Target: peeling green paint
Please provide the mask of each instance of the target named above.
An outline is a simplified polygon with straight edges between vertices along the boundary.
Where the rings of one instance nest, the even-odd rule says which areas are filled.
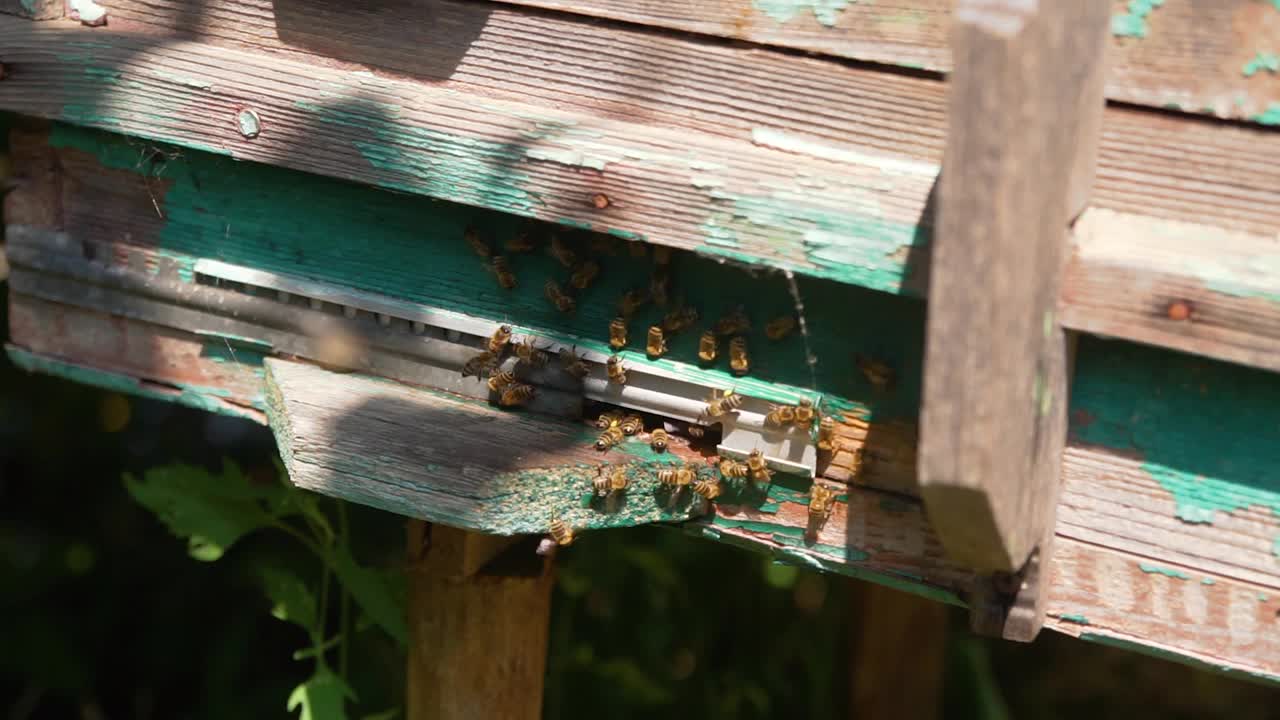
[[[1265,125],[1280,125],[1280,102],[1270,102],[1264,112],[1254,116],[1250,119],[1256,122]]]
[[[1113,36],[1145,38],[1148,32],[1147,18],[1154,9],[1163,5],[1165,0],[1130,0],[1127,6],[1127,12],[1113,16],[1111,27]]]
[[[835,25],[839,16],[854,0],[753,0],[754,7],[779,23],[785,24],[798,14],[810,10],[818,22],[825,26],[830,27]]]
[[[1266,672],[1242,670],[1224,665],[1211,664],[1200,659],[1165,648],[1107,634],[1095,633],[1080,633],[1079,638],[1084,640],[1143,654],[1149,656],[1172,661],[1181,664],[1230,676],[1248,678],[1274,683],[1280,683],[1280,677]]]
[[[1065,622],[1069,622],[1088,626],[1089,622],[1085,616],[1081,614],[1064,614],[1059,615],[1059,619]]]
[[[1251,77],[1259,71],[1264,71],[1275,73],[1280,70],[1280,56],[1275,53],[1259,51],[1254,58],[1244,65],[1242,72],[1245,77]]]
[[[1201,583],[1203,585],[1213,585],[1217,582],[1212,578],[1205,577],[1207,578],[1202,578]]]
[[[1140,562],[1139,569],[1145,573],[1152,574],[1158,574],[1177,579],[1189,580],[1190,576],[1184,572],[1175,569],[1171,569]]]

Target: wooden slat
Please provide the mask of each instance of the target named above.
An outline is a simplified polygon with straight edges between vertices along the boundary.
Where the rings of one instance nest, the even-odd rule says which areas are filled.
[[[987,572],[1017,572],[1053,525],[1062,444],[1065,440],[1069,364],[1066,339],[1055,314],[1070,219],[1083,207],[1092,179],[1098,115],[1102,113],[1101,85],[1105,6],[1100,0],[1042,6],[992,0],[959,0],[953,40],[958,66],[951,76],[950,128],[946,160],[940,181],[939,222],[932,255],[921,423],[920,489],[949,553],[963,564]]]
[[[1280,89],[1277,76],[1265,60],[1273,56],[1280,33],[1280,9],[1256,0],[1172,0],[1162,3],[1139,3],[1131,9],[1129,0],[1112,0],[1110,49],[1113,61],[1107,80],[1107,96],[1114,100],[1270,124],[1280,122],[1269,110]],[[951,0],[900,0],[892,3],[852,2],[746,2],[742,0],[713,0],[693,3],[661,0],[503,0],[510,3],[805,50],[853,59],[944,72],[953,68],[948,40],[951,22]]]
[[[941,716],[945,661],[950,618],[947,606],[877,585],[859,583],[853,590],[850,616],[849,719],[894,717],[903,720],[933,720]]]

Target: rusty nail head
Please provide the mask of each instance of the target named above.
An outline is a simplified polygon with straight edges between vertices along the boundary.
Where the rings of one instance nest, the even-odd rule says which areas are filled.
[[[244,108],[238,112],[236,118],[239,131],[246,138],[250,139],[255,138],[260,134],[261,128],[261,122],[257,113],[253,109]]]
[[[609,197],[603,193],[596,193],[592,198],[592,204],[598,209],[602,210],[607,208],[611,203]]]
[[[1169,304],[1167,308],[1167,315],[1170,320],[1177,321],[1183,321],[1188,319],[1191,315],[1191,307],[1189,303],[1183,300],[1179,300]]]

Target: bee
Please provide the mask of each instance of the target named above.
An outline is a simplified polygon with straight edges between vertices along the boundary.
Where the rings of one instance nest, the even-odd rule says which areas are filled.
[[[492,375],[487,382],[489,390],[495,393],[500,393],[511,384],[515,382],[515,375],[510,371],[502,371]]]
[[[696,308],[689,306],[676,308],[663,317],[662,325],[662,329],[668,333],[675,334],[684,330],[692,326],[699,318],[699,314]]]
[[[721,494],[722,488],[720,481],[712,479],[703,479],[696,481],[693,485],[694,492],[709,501],[713,500]]]
[[[595,426],[600,429],[605,429],[615,425],[619,425],[622,418],[621,414],[616,412],[608,411],[600,414],[596,421]]]
[[[739,462],[731,458],[725,458],[721,457],[718,463],[718,468],[722,476],[726,478],[732,479],[747,478],[750,474],[750,467],[745,463]]]
[[[783,405],[773,404],[765,419],[765,424],[770,426],[781,427],[791,424],[795,421],[795,407],[790,405]]]
[[[739,408],[743,402],[743,397],[732,390],[728,390],[717,396],[714,392],[708,401],[707,406],[703,413],[703,417],[708,418],[715,418],[720,417]]]
[[[870,383],[878,389],[886,389],[892,385],[894,380],[894,374],[892,368],[885,363],[857,353],[854,357],[856,365]]]
[[[628,246],[631,257],[645,257],[647,253],[647,247],[644,242],[636,241],[629,241]]]
[[[669,441],[669,436],[665,429],[659,428],[654,430],[650,434],[650,446],[656,452],[664,452],[668,449]]]
[[[622,317],[617,317],[610,321],[609,330],[609,344],[614,351],[623,349],[627,343],[627,328],[626,319]]]
[[[729,347],[730,363],[730,369],[733,374],[739,376],[747,374],[750,369],[750,358],[747,349],[746,339],[742,336],[736,336],[731,339]]]
[[[558,545],[565,546],[572,544],[575,539],[574,531],[568,525],[558,518],[553,518],[550,523],[549,528],[549,533]]]
[[[817,526],[822,524],[830,514],[836,499],[836,492],[832,489],[814,482],[811,488],[808,507],[810,522]]]
[[[547,298],[560,312],[567,313],[573,312],[575,308],[575,302],[572,297],[566,294],[555,280],[549,278],[544,286],[544,293]]]
[[[505,248],[508,252],[517,253],[523,253],[532,251],[536,246],[530,233],[521,231],[517,233],[505,243]]]
[[[600,451],[606,451],[612,447],[622,442],[625,436],[623,430],[617,424],[605,429],[597,439],[593,447]]]
[[[692,484],[697,475],[690,467],[684,467],[663,469],[658,471],[657,478],[660,484],[666,486],[678,489],[685,486]]]
[[[671,256],[671,247],[656,245],[653,248],[653,257],[655,265],[665,266],[670,264]]]
[[[716,360],[718,352],[718,341],[717,337],[713,331],[707,330],[702,333],[699,340],[698,358],[705,363],[712,363]]]
[[[534,346],[534,338],[526,336],[524,340],[515,346],[515,352],[518,360],[532,367],[542,367],[548,362],[548,354],[543,350]]]
[[[664,307],[668,304],[670,283],[670,275],[663,269],[653,272],[650,283],[650,295],[655,304],[660,307]]]
[[[617,384],[622,385],[627,383],[627,373],[620,356],[615,355],[610,357],[607,363],[607,373],[610,382]]]
[[[823,452],[831,452],[833,449],[834,421],[832,416],[825,416],[820,419],[818,432],[817,449]]]
[[[690,437],[696,439],[702,439],[705,435],[705,429],[699,425],[691,424],[687,426],[687,431]]]
[[[768,339],[775,341],[782,340],[791,334],[794,330],[796,326],[796,318],[792,315],[785,315],[774,319],[765,326],[765,333]]]
[[[503,289],[510,290],[514,289],[517,285],[517,281],[514,273],[512,273],[505,257],[500,255],[492,257],[491,264],[491,269],[496,276],[499,284]]]
[[[499,401],[500,405],[506,407],[512,407],[525,405],[534,396],[536,392],[535,388],[531,385],[522,383],[515,383],[506,387],[502,392]]]
[[[799,402],[794,411],[794,423],[798,426],[807,429],[811,428],[816,413],[811,400],[807,398],[802,398]]]
[[[626,490],[630,483],[624,468],[620,466],[613,468],[602,468],[599,474],[592,481],[593,489],[596,494],[606,495],[612,492],[621,492]]]
[[[572,268],[576,263],[576,255],[572,249],[568,247],[558,235],[552,235],[548,252],[561,264],[567,268]]]
[[[618,306],[620,314],[625,318],[629,318],[641,307],[647,303],[649,299],[646,291],[639,289],[633,289],[626,292],[619,301]]]
[[[490,337],[487,344],[487,351],[495,356],[501,354],[506,348],[511,339],[512,333],[512,328],[507,325],[500,325]]]
[[[641,417],[637,415],[631,414],[624,417],[620,424],[621,429],[625,435],[631,436],[643,430],[643,421]]]
[[[749,454],[746,464],[749,471],[751,480],[758,482],[768,482],[773,473],[768,467],[763,452],[757,448]]]
[[[751,328],[750,321],[743,306],[739,305],[732,311],[721,318],[716,325],[715,330],[718,335],[723,336],[739,335],[743,333],[748,332]]]
[[[474,376],[478,378],[488,374],[490,370],[498,364],[500,356],[487,350],[472,357],[462,366],[461,373],[464,378]]]
[[[658,325],[654,325],[649,328],[647,336],[646,351],[647,356],[651,359],[655,359],[660,357],[668,350],[664,339],[662,327]]]
[[[489,258],[492,254],[492,249],[488,243],[480,236],[479,232],[472,227],[468,226],[464,231],[464,239],[477,255],[482,258]]]
[[[583,361],[581,356],[578,356],[574,350],[567,348],[562,348],[559,352],[559,356],[561,364],[566,373],[575,378],[580,379],[584,378],[589,372],[589,368]]]
[[[570,283],[575,289],[583,290],[590,286],[590,285],[598,275],[600,271],[600,265],[593,260],[588,259],[579,264],[574,270],[570,279]]]

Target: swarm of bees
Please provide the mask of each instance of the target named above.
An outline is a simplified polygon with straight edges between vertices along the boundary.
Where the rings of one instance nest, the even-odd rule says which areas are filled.
[[[606,451],[622,442],[628,436],[635,435],[643,429],[643,421],[638,415],[607,412],[600,415],[596,422],[596,427],[604,430],[593,445],[597,450]]]

